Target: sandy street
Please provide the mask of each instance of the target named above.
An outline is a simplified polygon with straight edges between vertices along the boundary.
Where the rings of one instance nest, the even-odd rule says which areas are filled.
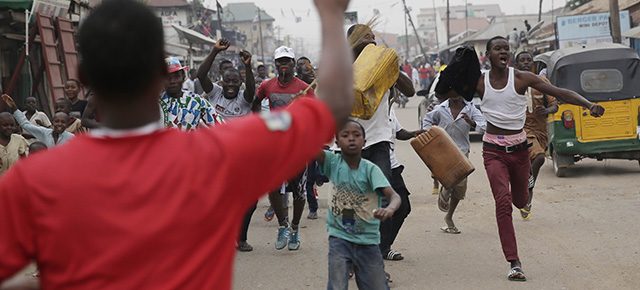
[[[615,160],[584,160],[577,163],[565,178],[557,178],[553,173],[550,158],[543,166],[536,187],[531,220],[524,221],[514,207],[514,224],[519,246],[519,253],[527,279],[525,283],[511,282],[505,278],[510,267],[503,256],[499,241],[492,197],[482,162],[480,141],[473,142],[470,157],[477,170],[469,178],[467,198],[461,202],[454,217],[457,226],[463,233],[456,235],[442,233],[439,228],[444,226],[443,215],[436,206],[437,196],[431,194],[432,182],[427,168],[412,149],[408,141],[397,144],[396,154],[401,163],[405,165],[403,176],[411,195],[412,211],[405,223],[393,247],[404,255],[404,261],[385,261],[386,269],[392,276],[391,289],[640,289],[640,225],[637,221],[640,216],[640,167],[637,161]],[[235,266],[234,289],[326,289],[328,244],[325,225],[327,189],[327,184],[319,189],[320,201],[319,220],[306,220],[306,208],[301,224],[301,247],[298,251],[276,250],[274,246],[277,230],[277,221],[265,222],[262,217],[268,205],[266,198],[261,200],[249,230],[249,242],[254,248],[254,252],[238,253]],[[404,109],[395,107],[400,122],[409,131],[417,128],[417,106],[420,99],[414,96]],[[357,289],[353,279],[350,288]]]

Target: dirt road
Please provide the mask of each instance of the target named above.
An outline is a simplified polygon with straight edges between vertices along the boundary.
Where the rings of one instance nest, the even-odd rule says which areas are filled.
[[[412,209],[393,247],[405,256],[404,261],[385,261],[386,269],[392,276],[391,289],[640,289],[640,222],[640,167],[636,161],[608,160],[604,161],[586,160],[578,162],[565,178],[557,178],[553,173],[549,159],[541,170],[534,200],[532,217],[527,222],[521,219],[518,212],[514,209],[514,223],[523,267],[528,279],[525,283],[510,282],[505,278],[509,268],[502,253],[497,232],[493,200],[482,163],[480,142],[473,142],[470,157],[477,170],[469,178],[467,198],[460,203],[454,219],[462,233],[458,235],[444,234],[438,229],[444,225],[444,214],[438,210],[436,204],[437,196],[431,194],[431,181],[428,171],[407,142],[399,142],[396,150],[398,158],[406,167],[403,175],[411,196]],[[254,216],[249,232],[249,241],[254,247],[254,252],[238,253],[235,266],[234,289],[326,289],[328,244],[325,226],[327,186],[320,189],[320,219],[310,221],[303,216],[301,234],[302,247],[297,251],[276,250],[274,246],[277,230],[277,222],[264,222],[263,214],[268,204],[263,198]],[[412,98],[405,108],[396,109],[399,120],[407,130],[417,129],[417,98]],[[349,288],[357,289],[353,280]]]

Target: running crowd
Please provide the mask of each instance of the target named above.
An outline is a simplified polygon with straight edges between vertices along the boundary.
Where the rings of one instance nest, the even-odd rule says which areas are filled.
[[[322,50],[317,72],[310,58],[297,56],[291,48],[281,46],[274,51],[276,74],[270,78],[264,65],[257,65],[255,76],[251,52],[239,51],[240,67],[217,56],[231,47],[228,39],[219,39],[198,69],[184,67],[177,57],[165,57],[161,21],[145,6],[134,0],[108,0],[99,5],[82,24],[78,37],[81,58],[79,79],[67,80],[64,97],[57,100],[52,118],[38,110],[36,97],[27,97],[22,111],[11,96],[1,95],[9,111],[0,114],[0,282],[35,260],[44,288],[95,289],[230,289],[234,251],[253,251],[246,237],[259,197],[268,193],[270,206],[263,218],[278,221],[275,249],[298,250],[301,246],[300,221],[308,201],[308,219],[318,219],[316,186],[331,181],[326,224],[329,240],[328,289],[346,289],[352,275],[360,289],[389,289],[390,275],[384,271],[384,260],[403,260],[403,255],[391,248],[412,206],[394,150],[396,140],[409,140],[437,125],[445,129],[468,158],[470,129],[483,132],[483,160],[495,202],[500,241],[509,266],[508,280],[525,281],[512,222],[512,204],[519,208],[523,218],[530,218],[534,183],[544,159],[546,115],[557,111],[556,98],[588,108],[593,116],[602,116],[604,109],[531,73],[532,54],[525,52],[516,55],[516,68],[509,67],[509,42],[497,35],[487,43],[485,56],[490,60],[491,69],[469,84],[455,84],[435,91],[442,102],[424,116],[422,129],[407,132],[400,124],[390,103],[398,94],[413,96],[417,87],[434,86],[438,79],[423,65],[425,81],[417,81],[401,71],[395,84],[387,90],[370,120],[349,117],[353,103],[352,64],[368,45],[376,45],[374,32],[367,25],[353,24],[344,35],[342,25],[349,0],[314,0],[322,23]],[[439,209],[446,211],[444,233],[460,234],[452,218],[459,201],[465,198],[465,180],[452,188],[439,191]],[[464,97],[471,87],[482,99],[482,113]],[[51,171],[52,166],[73,161],[82,170]],[[217,81],[209,78],[214,62],[220,77]],[[36,183],[28,181],[33,175],[43,177]],[[294,211],[289,217],[289,193]],[[79,98],[85,90],[86,100]]]

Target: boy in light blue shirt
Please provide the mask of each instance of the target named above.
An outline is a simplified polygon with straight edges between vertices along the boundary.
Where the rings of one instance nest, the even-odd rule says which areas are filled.
[[[329,276],[327,289],[348,289],[349,271],[352,265],[356,276],[356,282],[359,289],[389,289],[386,279],[382,257],[378,245],[380,241],[379,222],[391,217],[401,202],[399,195],[394,191],[378,166],[360,156],[365,142],[364,128],[358,122],[351,120],[339,131],[336,137],[336,143],[341,150],[341,154],[335,154],[328,151],[322,151],[315,159],[320,165],[320,172],[327,176],[333,185],[329,199],[329,208],[326,225],[329,235]],[[391,201],[387,207],[381,208],[383,195]]]

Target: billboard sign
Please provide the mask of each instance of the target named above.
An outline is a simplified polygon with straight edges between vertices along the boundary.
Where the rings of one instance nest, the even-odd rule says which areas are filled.
[[[612,42],[611,32],[609,22],[609,11],[602,13],[597,13],[580,15],[564,16],[557,17],[557,36],[560,48],[564,48],[586,44],[603,43]],[[630,29],[630,16],[628,10],[620,11],[620,22],[621,32]]]

